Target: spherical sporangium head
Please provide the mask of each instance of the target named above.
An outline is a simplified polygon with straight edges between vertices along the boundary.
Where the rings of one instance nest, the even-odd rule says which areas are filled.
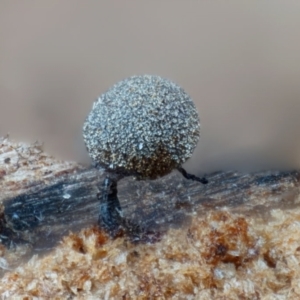
[[[83,135],[88,152],[95,164],[104,168],[108,171],[122,173],[128,175],[134,175],[141,179],[153,179],[167,174],[190,158],[196,146],[200,136],[200,127],[199,118],[194,103],[181,87],[169,80],[157,76],[143,75],[141,76],[133,76],[117,83],[97,99],[83,126]]]

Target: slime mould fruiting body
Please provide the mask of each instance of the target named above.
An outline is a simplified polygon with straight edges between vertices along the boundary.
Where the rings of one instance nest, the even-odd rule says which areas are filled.
[[[116,233],[122,222],[121,208],[117,196],[117,181],[123,177],[132,175],[140,179],[155,179],[170,173],[173,169],[177,169],[187,178],[207,183],[206,178],[201,178],[188,174],[181,166],[192,154],[200,137],[200,124],[198,114],[194,103],[181,87],[169,80],[158,76],[145,75],[141,76],[133,76],[119,82],[98,98],[95,103],[83,126],[83,134],[88,153],[96,166],[105,169],[107,175],[104,181],[102,193],[100,197],[100,206],[99,225],[106,228],[110,233]]]

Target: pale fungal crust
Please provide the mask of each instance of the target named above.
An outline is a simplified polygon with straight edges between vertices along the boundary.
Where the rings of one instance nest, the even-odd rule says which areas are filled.
[[[178,230],[172,229],[155,245],[134,245],[121,238],[111,240],[103,232],[96,228],[83,229],[79,234],[71,234],[52,252],[41,258],[34,256],[29,262],[6,274],[0,281],[0,299],[202,299],[300,299],[300,241],[299,206],[291,210],[271,209],[269,218],[257,217],[255,213],[246,217],[241,214],[212,210],[206,215],[194,215],[189,226]]]
[[[86,120],[83,127],[83,134],[88,152],[94,163],[108,170],[115,171],[131,175],[135,175],[140,178],[148,178],[153,179],[167,174],[190,158],[196,146],[200,136],[200,125],[197,111],[193,102],[181,87],[169,80],[158,76],[144,75],[142,76],[133,76],[117,83],[105,93],[98,98]]]

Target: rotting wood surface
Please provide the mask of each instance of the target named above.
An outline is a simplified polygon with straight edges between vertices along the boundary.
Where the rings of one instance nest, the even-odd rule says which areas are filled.
[[[102,173],[93,168],[87,168],[74,163],[62,162],[44,153],[39,145],[35,144],[30,146],[20,143],[11,142],[8,138],[1,138],[0,143],[0,182],[1,194],[0,199],[3,204],[1,218],[1,241],[7,248],[25,244],[30,246],[27,255],[52,248],[60,241],[61,237],[72,231],[76,231],[86,226],[97,223],[99,203],[97,199],[97,194],[104,178]],[[179,228],[189,222],[190,216],[196,212],[202,214],[215,209],[226,209],[246,214],[267,214],[269,207],[291,208],[296,205],[300,205],[296,200],[299,193],[300,172],[296,171],[284,172],[275,171],[250,174],[243,174],[235,172],[218,172],[207,176],[209,183],[205,185],[185,179],[175,171],[169,175],[154,181],[136,181],[131,177],[121,180],[118,187],[120,200],[125,217],[145,227],[163,234],[171,227]]]

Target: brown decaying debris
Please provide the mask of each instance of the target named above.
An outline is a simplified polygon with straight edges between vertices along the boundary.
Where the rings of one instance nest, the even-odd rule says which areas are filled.
[[[77,233],[71,232],[51,251],[41,256],[35,255],[28,261],[21,264],[14,269],[9,262],[16,253],[0,245],[0,268],[8,270],[0,280],[0,299],[7,299],[300,299],[300,203],[298,183],[287,185],[282,191],[274,189],[274,197],[258,192],[269,182],[259,182],[260,188],[249,184],[249,200],[261,205],[251,208],[250,202],[236,206],[230,202],[222,204],[222,199],[226,199],[226,191],[221,190],[215,202],[207,201],[190,213],[190,221],[178,227],[170,226],[158,242],[151,244],[133,244],[125,235],[112,240],[96,226],[87,226]],[[15,144],[3,139],[0,154],[4,158],[0,173],[0,185],[7,195],[18,195],[17,182],[21,178],[20,187],[23,193],[30,189],[35,182],[40,182],[44,177],[46,182],[58,177],[46,171],[53,170],[52,173],[73,173],[81,167],[73,163],[61,163],[37,151],[26,159],[22,153],[27,149],[37,150],[37,147],[25,149],[21,144]],[[184,209],[184,203],[178,198],[178,209]],[[39,164],[27,159],[31,157],[39,158]],[[13,178],[14,186],[8,184]],[[0,215],[4,214],[2,206]]]
[[[234,215],[226,211],[209,212],[204,218],[196,215],[189,226],[180,230],[172,229],[156,244],[142,244],[134,245],[123,237],[111,240],[100,230],[95,227],[84,229],[78,234],[70,233],[53,252],[42,258],[35,256],[27,263],[6,274],[0,281],[0,294],[4,300],[20,296],[30,299],[37,297],[52,299],[66,299],[72,297],[76,299],[170,299],[273,299],[277,296],[281,296],[285,299],[296,299],[300,297],[300,212],[292,210],[283,212],[278,209],[273,209],[268,224],[259,218]]]

